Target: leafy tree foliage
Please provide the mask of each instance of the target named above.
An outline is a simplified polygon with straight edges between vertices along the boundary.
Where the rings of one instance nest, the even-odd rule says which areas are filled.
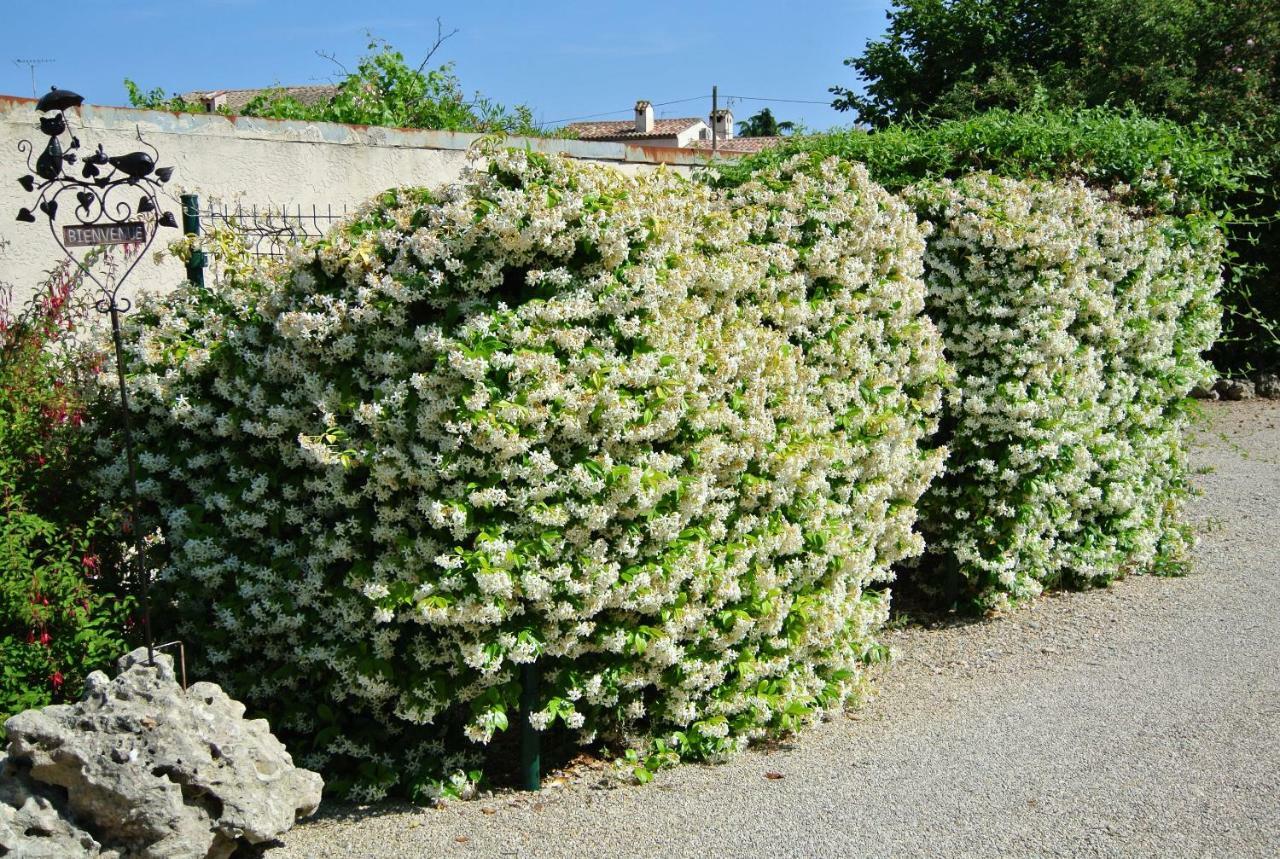
[[[1217,123],[1258,131],[1272,129],[1280,102],[1276,64],[1280,49],[1280,6],[1269,0],[893,0],[888,33],[868,43],[862,55],[845,60],[865,84],[865,93],[838,86],[832,88],[837,109],[857,111],[861,119],[877,127],[911,117],[960,118],[993,107],[1017,108],[1038,104],[1081,106],[1131,102],[1147,113],[1189,122],[1204,115]]]
[[[428,70],[425,62],[415,68],[407,63],[403,54],[384,41],[372,40],[355,70],[344,75],[332,100],[306,105],[279,88],[268,90],[251,101],[240,111],[243,115],[273,118],[484,133],[541,134],[528,105],[506,107],[478,93],[468,98],[450,62]],[[128,78],[125,83],[132,106],[155,109],[184,110],[202,109],[176,94],[166,97],[160,88],[145,92]]]
[[[832,87],[835,108],[854,111],[875,129],[906,121],[962,120],[992,109],[1031,110],[1131,105],[1147,115],[1216,128],[1234,149],[1244,170],[1258,179],[1249,186],[1214,195],[1216,204],[1233,211],[1224,336],[1215,350],[1215,363],[1226,372],[1280,367],[1280,118],[1280,4],[1272,0],[893,0],[886,35],[869,42],[862,54],[844,61],[858,74],[862,88]]]
[[[773,115],[769,108],[765,107],[755,114],[743,121],[738,122],[738,134],[743,137],[770,137],[796,132],[797,124],[791,121],[778,121]]]

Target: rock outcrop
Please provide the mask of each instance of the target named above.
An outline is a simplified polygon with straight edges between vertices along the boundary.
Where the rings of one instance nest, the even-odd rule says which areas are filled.
[[[298,818],[313,813],[321,800],[321,776],[297,767],[264,720],[244,720],[244,707],[212,683],[197,683],[184,691],[174,678],[172,658],[158,653],[154,665],[147,665],[144,649],[122,658],[114,681],[99,671],[88,676],[84,698],[75,705],[57,705],[18,714],[5,723],[9,741],[7,758],[0,761],[0,854],[7,859],[80,856],[154,859],[226,859],[240,844],[268,842],[288,830]]]
[[[104,850],[96,839],[69,819],[59,808],[65,804],[65,796],[57,790],[32,782],[21,766],[6,758],[0,760],[0,852],[7,859],[66,859],[84,856],[100,859],[119,859],[119,851]]]

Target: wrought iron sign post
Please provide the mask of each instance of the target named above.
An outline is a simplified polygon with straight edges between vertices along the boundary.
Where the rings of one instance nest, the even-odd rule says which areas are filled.
[[[149,664],[155,662],[150,613],[150,576],[145,561],[144,540],[137,523],[139,500],[119,315],[131,310],[131,300],[118,294],[122,285],[153,244],[158,227],[179,227],[173,213],[161,211],[161,186],[170,179],[174,168],[157,166],[158,152],[138,134],[138,140],[143,149],[116,156],[108,155],[100,143],[92,154],[80,157],[81,142],[72,131],[65,111],[83,103],[80,95],[54,87],[36,103],[40,131],[49,138],[41,152],[28,140],[19,141],[18,150],[25,155],[29,172],[17,180],[27,192],[37,195],[31,206],[19,209],[17,221],[35,223],[38,211],[46,221],[56,244],[78,270],[99,288],[95,309],[110,318],[122,412],[121,424],[131,496],[126,525],[134,546],[143,610],[143,624]],[[118,275],[114,269],[99,277],[71,249],[96,248],[105,245],[132,245],[137,252]],[[69,214],[60,224],[58,213]]]

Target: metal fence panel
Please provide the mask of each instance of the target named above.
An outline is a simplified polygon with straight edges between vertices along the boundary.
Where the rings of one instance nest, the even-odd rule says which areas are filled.
[[[336,208],[331,204],[293,204],[249,205],[210,201],[199,213],[206,229],[232,228],[245,236],[250,253],[256,257],[282,258],[290,245],[320,238],[337,222],[346,218],[349,213],[346,205]]]

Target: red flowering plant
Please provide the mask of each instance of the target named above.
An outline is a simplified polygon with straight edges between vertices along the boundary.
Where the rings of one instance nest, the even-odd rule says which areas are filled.
[[[35,297],[15,308],[11,289],[0,285],[0,720],[24,709],[78,697],[87,672],[106,667],[126,649],[125,630],[132,602],[119,596],[119,522],[107,513],[92,483],[94,447],[85,423],[98,398],[97,375],[110,366],[88,332],[93,307],[78,273],[68,264],[55,269]]]

